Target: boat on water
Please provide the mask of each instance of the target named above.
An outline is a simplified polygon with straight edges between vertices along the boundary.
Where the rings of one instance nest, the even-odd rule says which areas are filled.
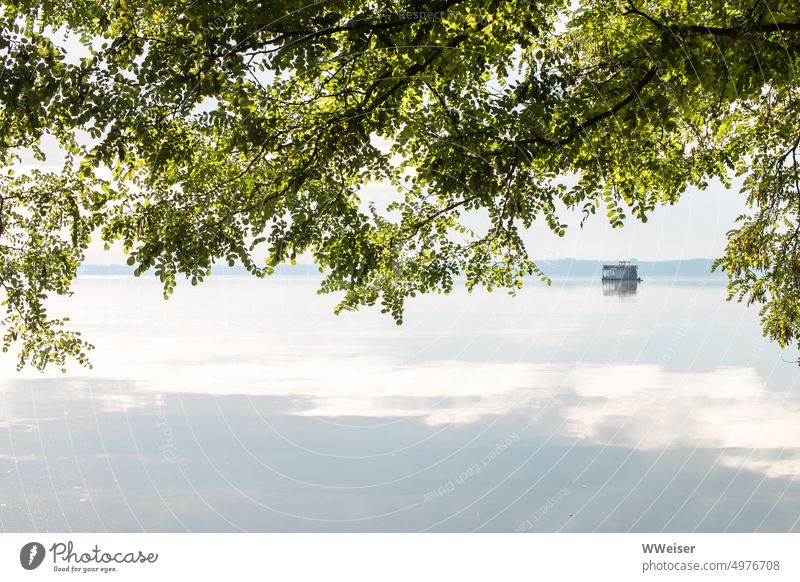
[[[616,264],[607,265],[603,265],[602,272],[602,281],[631,281],[642,282],[638,275],[638,265],[634,265],[629,261],[621,261]]]

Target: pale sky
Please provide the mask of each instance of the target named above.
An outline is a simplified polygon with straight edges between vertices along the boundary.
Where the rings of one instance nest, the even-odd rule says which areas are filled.
[[[736,217],[746,212],[745,195],[738,191],[740,180],[728,191],[720,182],[714,182],[705,190],[692,189],[686,192],[676,205],[658,208],[648,216],[648,222],[643,224],[629,215],[624,228],[612,229],[603,211],[591,216],[582,229],[579,225],[582,214],[562,215],[569,226],[564,237],[560,238],[553,234],[544,222],[535,225],[525,237],[531,257],[538,260],[566,258],[589,259],[612,259],[667,260],[701,258],[717,258],[723,254],[726,242],[725,234],[734,227]],[[392,195],[386,186],[375,184],[365,189],[365,198],[382,202]]]
[[[525,236],[530,256],[537,260],[566,258],[589,259],[610,259],[667,260],[701,258],[716,258],[722,255],[726,243],[725,233],[735,226],[735,217],[746,212],[745,197],[738,189],[739,181],[729,191],[716,181],[703,191],[695,189],[687,191],[677,204],[658,208],[649,215],[647,224],[643,224],[629,216],[623,229],[611,229],[603,211],[591,217],[581,230],[579,226],[581,216],[578,212],[564,219],[570,225],[564,238],[560,238],[551,233],[544,222],[537,223]],[[124,264],[126,259],[119,244],[104,252],[102,242],[95,239],[87,253],[86,264]],[[24,171],[36,165],[42,169],[58,169],[63,161],[53,140],[45,139],[41,145],[48,154],[48,160],[43,165],[34,161],[30,155],[23,155],[18,171]],[[388,185],[376,183],[367,186],[363,191],[363,203],[374,202],[379,208],[398,196]],[[480,218],[468,218],[466,222],[471,226],[479,226]]]
[[[718,182],[703,191],[692,189],[686,192],[676,205],[657,208],[648,217],[648,222],[644,223],[629,217],[624,227],[615,229],[610,227],[603,212],[590,218],[582,229],[578,227],[580,216],[562,240],[545,232],[532,233],[529,246],[532,256],[541,259],[548,259],[569,257],[583,259],[615,259],[636,258],[642,260],[664,260],[702,258],[717,258],[723,254],[726,243],[726,233],[735,227],[735,218],[746,211],[745,196],[736,189],[727,190]]]
[[[660,207],[650,214],[646,225],[629,217],[625,227],[616,229],[611,228],[602,212],[590,218],[581,230],[579,226],[580,215],[575,214],[564,238],[560,238],[551,233],[544,222],[534,227],[525,236],[531,257],[538,260],[566,258],[623,260],[632,258],[649,261],[721,257],[726,243],[725,233],[734,227],[736,217],[746,211],[745,196],[736,190],[727,190],[718,183],[703,191],[695,190],[688,191],[675,206]],[[94,241],[88,251],[86,264],[125,264],[125,256],[119,245],[105,252],[101,241]],[[366,189],[376,200],[388,196],[382,185],[376,185]]]

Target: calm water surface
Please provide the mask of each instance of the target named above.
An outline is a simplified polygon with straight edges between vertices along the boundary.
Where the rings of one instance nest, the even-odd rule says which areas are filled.
[[[14,372],[12,359],[0,360],[0,531],[800,531],[800,395],[796,357],[761,338],[755,310],[724,302],[724,286],[717,280],[650,280],[619,294],[590,279],[562,281],[549,288],[533,283],[514,299],[501,294],[465,293],[413,300],[401,328],[375,310],[334,317],[332,298],[316,296],[317,281],[218,279],[198,288],[180,287],[171,301],[162,301],[157,281],[120,278],[79,280],[74,298],[53,306],[54,313],[66,312],[94,345],[94,370],[73,369],[66,373]]]

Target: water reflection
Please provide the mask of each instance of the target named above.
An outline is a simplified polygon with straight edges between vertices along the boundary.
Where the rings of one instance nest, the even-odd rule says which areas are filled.
[[[610,280],[604,279],[602,283],[603,296],[611,296],[628,297],[636,294],[638,282],[635,280],[628,281],[618,280]]]
[[[628,531],[795,531],[800,517],[800,429],[796,366],[783,363],[777,348],[762,339],[753,313],[723,302],[724,288],[713,281],[654,282],[624,305],[602,300],[594,280],[530,289],[516,297],[459,294],[444,300],[429,297],[413,304],[401,329],[372,311],[334,319],[310,282],[216,281],[203,290],[178,290],[178,301],[160,302],[155,282],[96,279],[80,283],[71,317],[97,345],[92,372],[13,374],[5,361],[0,384],[0,527],[6,530],[291,531]],[[554,497],[559,500],[544,514],[538,510]]]

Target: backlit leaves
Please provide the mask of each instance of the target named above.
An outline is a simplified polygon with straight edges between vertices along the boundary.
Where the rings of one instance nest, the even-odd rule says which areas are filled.
[[[569,212],[589,220],[595,213],[617,228],[632,218],[644,221],[656,206],[675,203],[687,188],[742,173],[754,215],[744,217],[719,265],[729,271],[732,295],[761,305],[766,332],[784,345],[798,338],[797,207],[794,155],[797,145],[797,79],[800,15],[797,3],[781,1],[689,3],[677,0],[613,0],[577,4],[565,1],[440,0],[428,3],[329,1],[201,2],[52,0],[1,3],[0,50],[4,62],[0,87],[0,165],[11,169],[22,149],[42,161],[41,139],[56,139],[64,155],[62,170],[4,177],[0,261],[7,310],[5,346],[20,342],[22,359],[39,367],[74,356],[85,362],[84,343],[45,315],[46,296],[67,293],[91,235],[122,243],[137,274],[153,270],[169,296],[181,277],[200,284],[215,264],[242,264],[256,277],[268,276],[278,264],[312,259],[325,275],[320,290],[340,295],[339,311],[375,304],[401,322],[405,300],[420,293],[449,292],[461,276],[469,287],[518,289],[526,277],[547,278],[531,260],[522,235],[527,228],[545,228],[563,237]],[[387,203],[366,200],[364,186],[380,181],[393,193]]]

